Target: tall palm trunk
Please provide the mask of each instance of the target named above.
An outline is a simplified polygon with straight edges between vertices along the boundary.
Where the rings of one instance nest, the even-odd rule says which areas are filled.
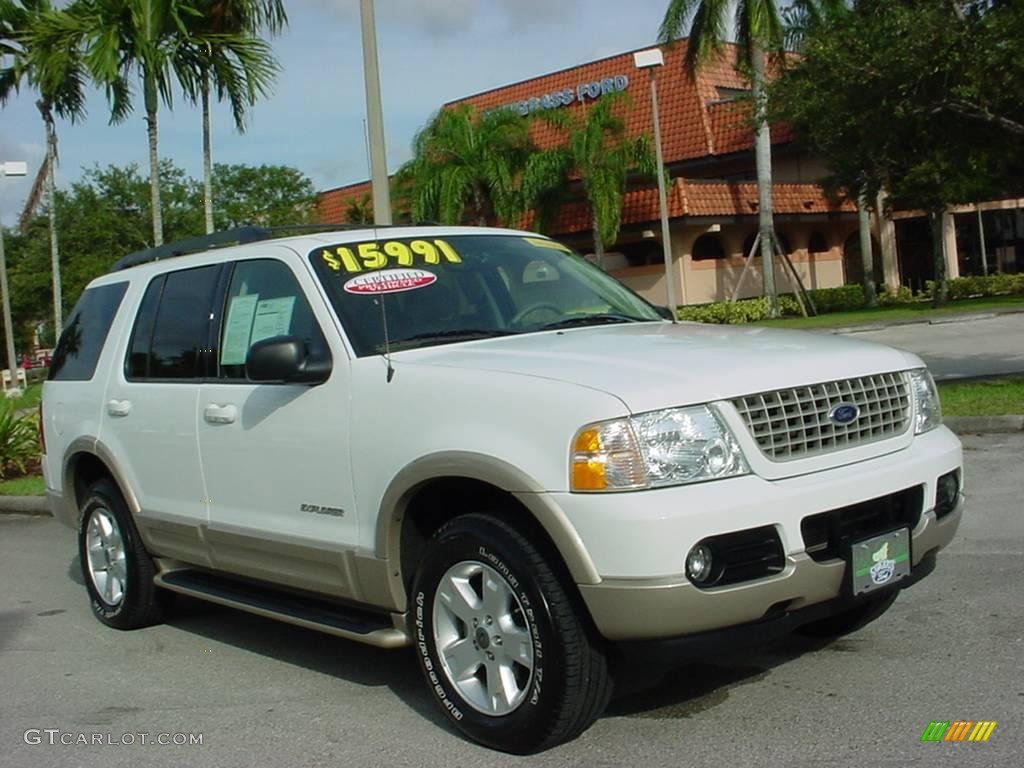
[[[161,203],[159,172],[158,137],[158,99],[156,83],[148,76],[144,85],[147,130],[149,149],[151,206],[154,246],[163,245],[163,227]]]
[[[605,250],[603,240],[600,233],[597,218],[594,216],[592,223],[594,243],[594,250],[597,266],[603,270],[604,268],[604,262]]]
[[[865,194],[860,194],[857,202],[859,237],[862,259],[864,298],[865,307],[872,308],[877,306],[877,297],[874,276],[874,262],[870,226],[869,214]]]
[[[762,46],[755,41],[751,48],[752,75],[751,79],[755,124],[755,158],[758,188],[760,248],[762,259],[764,294],[769,301],[769,317],[779,317],[779,312],[774,267],[774,238],[770,128],[767,118],[767,98],[765,73],[766,55]]]
[[[213,192],[212,183],[212,153],[209,88],[209,76],[204,74],[201,89],[203,148],[204,194],[204,209],[206,233],[211,235],[214,231],[214,220],[212,196]]]
[[[947,271],[944,230],[943,223],[943,210],[940,208],[929,212],[933,245],[934,275],[934,284],[932,302],[934,307],[938,308],[945,303],[947,296]]]
[[[63,326],[62,293],[57,222],[55,188],[55,168],[57,160],[57,137],[49,104],[42,100],[36,104],[42,114],[46,130],[47,149],[46,160],[47,165],[46,186],[50,241],[53,300],[54,308],[54,339],[59,338]]]

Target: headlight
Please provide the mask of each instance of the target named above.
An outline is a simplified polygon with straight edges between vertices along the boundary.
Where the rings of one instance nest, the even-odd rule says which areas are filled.
[[[915,427],[915,434],[920,434],[931,430],[940,425],[942,421],[940,401],[934,381],[927,369],[915,369],[910,372],[912,394],[914,399]]]
[[[749,469],[733,436],[715,413],[707,405],[656,411],[629,418],[588,425],[579,431],[574,439],[571,463],[573,491],[598,491],[631,490],[684,484],[747,474]]]

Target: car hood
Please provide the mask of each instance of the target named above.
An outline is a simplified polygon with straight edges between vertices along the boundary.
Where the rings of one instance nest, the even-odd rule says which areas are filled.
[[[528,334],[410,350],[394,355],[394,362],[480,370],[553,379],[607,392],[621,399],[632,412],[725,399],[758,392],[923,366],[918,357],[883,345],[831,334],[773,329],[759,326],[724,326],[693,323],[644,323],[598,326]]]

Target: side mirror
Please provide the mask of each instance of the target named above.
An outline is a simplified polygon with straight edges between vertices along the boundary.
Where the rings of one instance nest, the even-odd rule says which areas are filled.
[[[677,319],[672,311],[669,307],[660,305],[653,305],[656,312],[663,318],[667,320],[675,320]]]
[[[305,343],[294,336],[279,336],[260,340],[251,346],[246,359],[246,375],[253,382],[275,382],[321,384],[329,378],[332,368],[330,358],[315,360],[308,356]]]

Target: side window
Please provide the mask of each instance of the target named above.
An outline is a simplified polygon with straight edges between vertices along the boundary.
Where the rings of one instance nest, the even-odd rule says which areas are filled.
[[[220,266],[210,266],[172,272],[157,278],[148,286],[137,316],[126,366],[128,379],[192,379],[204,376],[203,364],[209,342],[209,330],[212,307]]]
[[[86,290],[75,307],[63,331],[53,356],[49,373],[49,380],[60,381],[86,381],[91,380],[114,318],[127,289],[128,282],[120,282]]]
[[[284,263],[270,259],[236,262],[228,290],[218,352],[218,377],[224,379],[245,379],[245,361],[251,346],[258,341],[277,336],[294,336],[305,342],[308,355],[315,360],[329,358],[330,354],[324,337],[308,302],[291,270]]]

